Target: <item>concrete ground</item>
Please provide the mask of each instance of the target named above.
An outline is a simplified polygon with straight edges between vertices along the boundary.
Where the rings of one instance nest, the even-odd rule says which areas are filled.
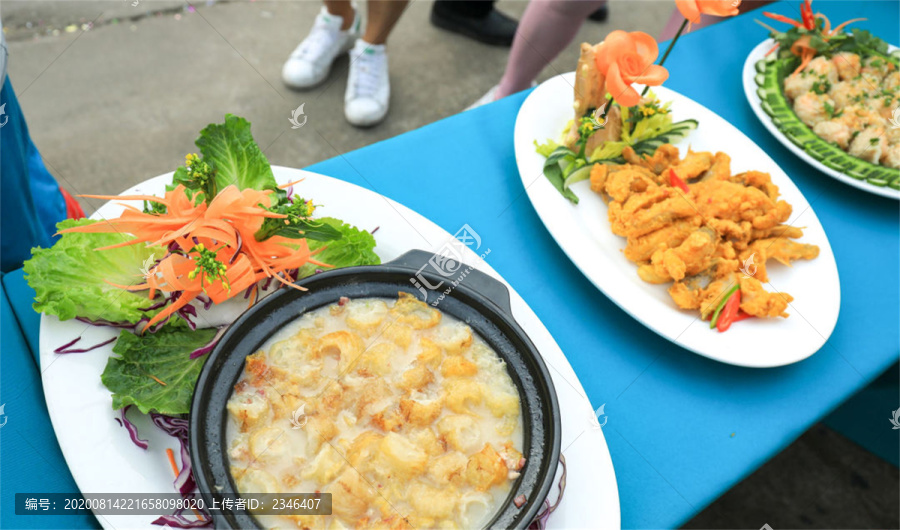
[[[500,79],[509,50],[485,46],[431,27],[428,18],[431,3],[414,0],[390,39],[393,104],[387,121],[371,129],[355,129],[343,120],[342,108],[348,60],[341,57],[326,84],[304,93],[287,89],[280,82],[281,63],[304,35],[320,4],[312,0],[196,3],[189,5],[173,0],[31,1],[2,0],[0,11],[10,50],[9,73],[29,123],[31,134],[52,173],[73,193],[115,194],[145,179],[169,171],[181,163],[201,127],[232,112],[253,121],[254,134],[273,164],[302,167],[416,128],[461,111]],[[688,528],[758,528],[767,523],[773,528],[898,528],[898,470],[820,424],[689,522]],[[611,2],[610,23],[586,23],[572,45],[546,69],[539,80],[573,69],[579,41],[599,42],[610,29],[641,30],[658,36],[673,9],[672,1]],[[292,110],[304,103],[304,111],[317,127],[293,131],[288,121]],[[497,6],[511,15],[520,16],[526,4],[521,1],[502,0]],[[96,205],[86,200],[88,212]]]

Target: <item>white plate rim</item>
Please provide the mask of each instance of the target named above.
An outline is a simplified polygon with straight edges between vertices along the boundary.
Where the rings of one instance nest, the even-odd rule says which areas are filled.
[[[477,268],[499,280],[509,289],[513,314],[537,346],[549,369],[559,399],[563,428],[562,448],[568,456],[568,489],[559,507],[549,520],[549,528],[584,526],[590,521],[592,526],[613,529],[621,528],[621,514],[616,476],[609,450],[601,429],[594,428],[595,421],[593,407],[571,365],[547,329],[518,293],[486,261],[481,261]],[[54,333],[77,321],[60,322],[56,317],[41,315],[40,350],[43,390],[53,428],[67,464],[80,490],[99,493],[137,493],[174,492],[166,481],[141,476],[131,483],[127,491],[117,491],[123,481],[97,480],[96,469],[123,469],[107,462],[85,462],[79,452],[78,442],[84,434],[84,416],[73,416],[72,410],[82,410],[86,405],[98,411],[101,404],[106,412],[92,421],[106,423],[105,449],[114,453],[103,453],[114,461],[121,452],[133,458],[142,453],[130,441],[126,432],[114,424],[110,393],[101,385],[99,372],[94,374],[96,387],[93,391],[92,403],[77,403],[58,388],[61,378],[60,370],[53,371],[50,365],[61,360],[78,362],[76,356],[58,356],[52,351],[72,336]],[[439,245],[453,236],[430,220],[397,202],[354,184],[309,171],[277,166],[271,166],[280,184],[303,178],[321,180],[328,185],[342,188],[348,193],[361,193],[369,200],[382,200],[408,222],[414,223],[416,229],[439,236]],[[132,414],[143,438],[149,438],[152,451],[166,469],[164,451],[168,447],[179,453],[175,441],[156,429],[144,416]],[[106,529],[145,528],[157,516],[137,515],[107,516],[98,516],[99,523]],[[142,188],[158,186],[171,181],[171,172],[133,186],[119,195],[146,193]],[[84,333],[85,343],[94,344],[118,333],[106,328],[89,327]],[[105,363],[111,352],[111,345],[86,354]],[[117,207],[110,201],[103,205],[92,218]],[[584,519],[583,506],[595,507],[589,519]],[[478,256],[466,248],[468,262],[474,263]],[[549,499],[555,499],[557,489],[554,482]],[[345,214],[332,211],[334,215],[346,219]]]
[[[755,115],[763,125],[779,142],[809,165],[827,175],[853,187],[880,196],[900,200],[900,190],[895,190],[886,186],[880,187],[852,177],[825,165],[814,158],[784,135],[780,129],[774,124],[771,118],[761,107],[761,101],[757,92],[757,85],[755,80],[756,72],[755,66],[758,61],[765,58],[765,52],[772,48],[776,42],[770,38],[763,41],[752,50],[748,55],[743,66],[742,75],[742,83],[746,98]],[[897,48],[889,45],[892,50]]]
[[[520,108],[515,127],[515,150],[518,169],[528,197],[545,227],[574,264],[601,292],[633,318],[664,338],[692,352],[727,364],[755,368],[771,368],[800,362],[819,351],[833,331],[838,319],[840,306],[840,283],[836,264],[830,244],[814,211],[798,188],[773,160],[747,136],[715,113],[693,100],[665,87],[653,87],[662,102],[680,98],[716,119],[736,135],[763,160],[784,197],[795,196],[791,202],[795,213],[804,216],[803,223],[807,227],[802,241],[816,243],[820,248],[820,256],[810,263],[818,263],[832,288],[828,320],[813,328],[818,336],[809,340],[802,350],[789,351],[785,349],[767,353],[780,353],[782,358],[762,360],[718,351],[713,347],[687,342],[680,337],[695,323],[686,325],[681,334],[663,329],[658,321],[646,317],[647,311],[637,302],[622,295],[629,290],[624,283],[605,280],[600,272],[593,268],[590,257],[598,249],[591,235],[572,223],[566,216],[581,205],[573,206],[554,189],[540,171],[544,158],[535,152],[533,142],[558,138],[560,133],[542,125],[540,137],[536,137],[534,130],[526,130],[527,114],[538,114],[537,108],[551,108],[555,111],[564,108],[560,103],[546,100],[552,90],[571,89],[574,84],[574,72],[568,72],[549,79],[532,91]],[[582,189],[575,189],[583,203],[587,195],[593,196],[585,182],[581,182]],[[562,124],[571,119],[570,115],[552,118]],[[821,237],[812,242],[810,238],[810,232],[819,232]],[[619,238],[622,244],[616,250],[624,249],[624,238]],[[726,336],[739,327],[718,335]],[[566,113],[571,112],[571,106],[566,103]],[[672,304],[671,311],[682,313]],[[645,283],[644,290],[655,287]],[[731,155],[734,147],[725,147]],[[705,127],[701,119],[699,130]],[[673,113],[678,113],[674,102]],[[698,132],[694,131],[688,141]],[[636,268],[632,266],[636,278]],[[632,278],[624,278],[628,283]]]

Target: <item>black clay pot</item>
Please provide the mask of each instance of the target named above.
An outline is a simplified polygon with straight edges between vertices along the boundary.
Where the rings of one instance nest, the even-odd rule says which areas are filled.
[[[206,505],[221,504],[224,497],[236,498],[236,487],[229,470],[225,436],[227,416],[226,404],[244,368],[245,358],[256,351],[283,326],[307,312],[336,302],[343,296],[354,298],[396,298],[399,291],[409,292],[432,303],[442,296],[437,307],[442,311],[465,322],[489,344],[506,363],[509,373],[519,392],[522,411],[525,464],[508,497],[488,526],[499,528],[525,528],[536,516],[553,483],[560,454],[561,428],[557,396],[547,368],[534,345],[511,315],[509,292],[500,282],[476,270],[471,270],[459,284],[446,293],[451,284],[448,278],[436,273],[428,264],[434,254],[413,250],[384,265],[345,268],[320,273],[299,281],[308,291],[285,288],[269,296],[245,312],[228,330],[210,355],[199,377],[191,406],[190,447],[195,478]],[[259,528],[256,520],[248,511],[220,512],[212,513],[216,528]],[[523,494],[527,501],[518,508],[513,500]],[[422,285],[436,286],[442,284],[436,291],[427,289]],[[456,270],[469,270],[464,264]]]

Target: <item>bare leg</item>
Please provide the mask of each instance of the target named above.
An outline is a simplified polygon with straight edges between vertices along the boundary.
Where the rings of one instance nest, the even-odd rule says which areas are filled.
[[[341,28],[342,32],[348,30],[352,24],[355,16],[355,11],[350,1],[348,0],[324,0],[325,7],[330,14],[342,17],[343,21]]]
[[[368,4],[367,21],[365,31],[362,38],[366,43],[380,45],[385,44],[388,37],[395,24],[399,19],[408,3],[408,0],[368,0]]]
[[[530,84],[550,61],[554,59],[572,40],[586,18],[606,2],[603,0],[587,1],[583,0],[531,0],[524,13],[516,33],[504,75],[495,94],[495,100],[528,88]]]

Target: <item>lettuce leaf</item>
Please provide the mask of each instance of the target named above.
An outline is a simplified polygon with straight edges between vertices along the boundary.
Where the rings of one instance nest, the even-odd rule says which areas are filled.
[[[214,328],[192,330],[165,329],[139,336],[127,331],[122,331],[113,349],[115,356],[111,356],[100,380],[112,393],[112,409],[119,409],[129,405],[136,405],[144,414],[154,411],[166,415],[189,414],[191,401],[197,379],[208,355],[195,359],[190,359],[191,352],[209,343],[218,331]],[[156,379],[166,384],[160,384]]]
[[[132,238],[128,235],[117,233],[69,233],[63,235],[51,249],[37,248],[32,249],[32,258],[24,263],[25,278],[36,294],[33,306],[35,311],[55,315],[63,320],[79,317],[95,320],[105,319],[110,321],[135,323],[142,317],[151,314],[140,310],[153,304],[144,293],[133,293],[109,284],[132,285],[143,283],[141,269],[158,257],[165,255],[165,250],[160,247],[147,247],[143,245],[133,245],[101,251],[93,249],[123,242]],[[60,222],[57,226],[58,230],[95,223],[87,218],[78,221],[68,220]]]
[[[310,249],[315,250],[326,247],[313,257],[317,260],[332,265],[336,268],[355,266],[380,264],[380,259],[374,251],[376,243],[374,236],[367,231],[361,230],[338,219],[330,217],[323,217],[315,220],[336,229],[342,234],[338,240],[326,241],[307,240]],[[308,263],[300,269],[300,278],[305,277],[314,273],[319,267]]]
[[[552,140],[547,140],[546,144],[538,144],[537,140],[535,140],[534,143],[537,153],[546,158],[550,156],[560,145],[556,142]]]
[[[268,161],[251,134],[251,124],[245,119],[227,113],[223,124],[211,124],[202,130],[195,143],[203,156],[203,160],[215,169],[217,189],[221,190],[234,183],[239,189],[253,188],[258,190],[277,189],[277,184]],[[176,171],[175,185],[179,183],[177,179],[179,175]],[[180,176],[185,177],[187,172],[182,172]]]
[[[621,156],[625,147],[629,145],[627,142],[617,141],[607,141],[596,147],[589,157],[590,162],[605,160],[611,160],[616,159]]]

